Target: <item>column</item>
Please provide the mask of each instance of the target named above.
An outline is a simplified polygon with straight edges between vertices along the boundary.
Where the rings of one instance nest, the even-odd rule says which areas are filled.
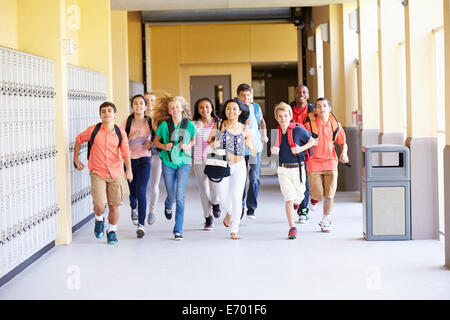
[[[405,143],[410,148],[411,166],[411,231],[412,239],[438,239],[438,210],[437,149],[436,126],[435,85],[434,68],[433,63],[428,63],[434,61],[434,54],[432,38],[432,28],[443,23],[442,8],[442,0],[431,0],[426,2],[420,1],[410,1],[405,7],[405,37],[406,71],[407,130],[407,139]]]
[[[403,96],[404,88],[402,47],[399,44],[404,41],[404,9],[400,2],[396,1],[386,1],[378,0],[379,12],[379,29],[378,33],[379,53],[379,86],[380,108],[380,127],[379,144],[399,144],[403,145],[405,138],[403,132],[405,114],[403,108],[405,103]]]
[[[446,135],[446,146],[444,150],[444,181],[445,215],[445,264],[448,269],[450,269],[450,0],[443,0],[444,23],[445,61],[445,90],[446,94],[445,99]]]

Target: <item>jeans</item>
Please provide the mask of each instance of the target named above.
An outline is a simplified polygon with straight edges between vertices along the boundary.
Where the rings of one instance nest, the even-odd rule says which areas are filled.
[[[135,210],[138,206],[138,216],[139,224],[145,225],[146,210],[147,204],[146,195],[146,191],[150,175],[151,165],[151,157],[143,157],[136,159],[131,159],[131,164],[133,176],[133,180],[130,182],[128,184],[130,191],[130,207]]]
[[[166,208],[172,209],[174,203],[176,203],[175,221],[175,225],[173,231],[174,235],[177,233],[182,234],[184,218],[185,194],[186,186],[188,181],[190,168],[190,164],[186,164],[176,169],[169,167],[162,162],[162,173],[167,192],[167,196],[164,203]]]
[[[309,183],[308,176],[306,170],[306,166],[304,166],[306,174],[306,179],[305,177],[301,177],[304,179],[305,183],[305,185],[306,189],[304,194],[304,198],[299,207],[298,212],[305,208],[308,208],[310,194],[309,196]]]
[[[246,187],[244,187],[244,191],[242,201],[242,207],[244,208],[246,203],[247,208],[255,210],[257,207],[257,199],[260,187],[260,182],[261,160],[261,154],[262,153],[258,152],[256,157],[252,157],[248,155],[245,158],[247,170],[250,161],[249,182],[248,192],[246,196]]]

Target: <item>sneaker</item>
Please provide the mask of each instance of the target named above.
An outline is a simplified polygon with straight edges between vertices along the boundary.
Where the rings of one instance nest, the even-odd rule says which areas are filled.
[[[144,226],[143,226],[140,224],[139,224],[136,232],[137,236],[137,238],[141,238],[145,236],[145,231]]]
[[[131,219],[133,224],[137,226],[138,224],[138,213],[136,209],[131,209]]]
[[[243,220],[245,215],[244,216],[245,211],[245,207],[243,207],[242,210],[240,219]]]
[[[212,207],[213,214],[215,218],[220,218],[221,214],[221,212],[219,204],[213,204]]]
[[[149,225],[150,225],[154,224],[155,220],[155,214],[153,213],[149,213],[148,216],[147,221]]]
[[[299,214],[299,218],[298,222],[301,224],[305,224],[308,223],[309,219],[308,213],[308,209],[307,208],[303,208],[303,210],[302,208]]]
[[[183,238],[182,234],[178,233],[176,233],[174,234],[174,238],[176,241],[180,241],[184,239]]]
[[[256,219],[256,217],[254,213],[254,209],[250,208],[247,210],[247,217],[251,219]]]
[[[165,208],[164,211],[165,216],[169,221],[172,217],[172,209]]]
[[[116,236],[116,232],[114,231],[112,231],[107,233],[107,243],[110,244],[114,244],[118,243],[117,237]]]
[[[320,228],[321,226],[321,231],[324,232],[331,232],[331,218],[330,218],[327,216],[323,216],[321,221],[319,223]]]
[[[205,218],[204,230],[208,230],[208,231],[213,229],[214,225],[214,221],[212,216],[208,216],[210,217]]]
[[[104,235],[104,220],[102,221],[97,221],[97,220],[95,221],[94,234],[97,239],[101,239]]]
[[[309,210],[314,211],[316,211],[318,206],[318,203],[320,202],[318,202],[314,204],[310,201],[309,204]]]
[[[296,227],[292,227],[289,229],[288,238],[291,239],[295,239],[297,236],[297,229]]]

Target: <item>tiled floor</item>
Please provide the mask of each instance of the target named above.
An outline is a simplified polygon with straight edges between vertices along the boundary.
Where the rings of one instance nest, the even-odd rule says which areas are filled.
[[[287,240],[288,226],[284,211],[284,205],[275,176],[263,176],[256,221],[245,219],[240,226],[241,241],[231,240],[221,218],[216,221],[215,229],[209,232],[201,230],[204,220],[195,181],[191,175],[188,187],[183,242],[174,242],[171,230],[174,222],[166,220],[162,212],[162,202],[166,192],[161,192],[157,222],[152,226],[147,226],[147,235],[142,239],[136,239],[135,228],[130,222],[129,209],[125,204],[122,208],[118,234],[119,245],[107,245],[105,239],[98,240],[93,237],[93,220],[75,233],[71,244],[54,248],[12,280],[0,288],[0,299],[209,299],[450,299],[450,271],[444,269],[444,242],[435,240],[423,241],[367,241],[362,238],[362,205],[359,201],[359,193],[337,193],[333,222],[333,233],[321,234],[317,223],[321,215],[321,206],[308,225],[299,225],[299,237],[295,240]]]

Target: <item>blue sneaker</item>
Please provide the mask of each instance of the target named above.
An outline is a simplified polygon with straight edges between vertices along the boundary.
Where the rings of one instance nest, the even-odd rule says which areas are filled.
[[[116,236],[116,232],[112,231],[107,233],[107,240],[108,244],[114,244],[118,243],[118,240]]]
[[[104,220],[102,221],[97,221],[97,220],[95,221],[94,234],[97,239],[99,239],[103,238],[104,234]]]

